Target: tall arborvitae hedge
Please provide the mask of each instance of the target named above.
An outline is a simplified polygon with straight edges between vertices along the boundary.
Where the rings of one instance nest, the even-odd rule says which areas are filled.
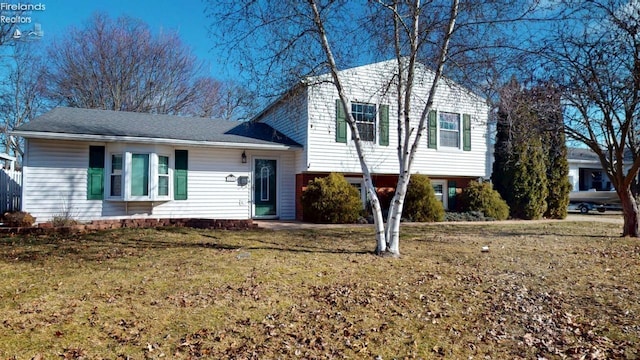
[[[512,188],[513,179],[512,168],[508,165],[511,157],[511,141],[510,137],[511,129],[511,124],[508,112],[501,106],[497,114],[496,131],[496,137],[494,147],[494,160],[492,168],[492,175],[491,179],[493,184],[493,188],[501,195],[503,199],[506,199]]]
[[[567,152],[559,97],[552,87],[540,87],[529,90],[522,90],[519,84],[513,80],[503,88],[497,121],[492,180],[495,188],[507,202],[510,208],[512,218],[535,219],[543,216],[551,218],[566,218],[570,187],[568,176]]]
[[[546,172],[548,184],[547,209],[543,217],[555,219],[566,219],[569,202],[569,193],[571,190],[571,185],[569,181],[569,168],[567,156],[567,150],[561,104],[559,92],[552,87],[547,86],[531,90],[540,109],[538,113],[544,126],[541,128],[542,132],[542,137],[546,160]]]
[[[513,186],[511,194],[507,200],[506,200],[510,207],[512,217],[523,219],[538,219],[542,217],[547,208],[546,198],[548,193],[544,152],[539,137],[534,136],[527,142],[514,145],[513,162]]]

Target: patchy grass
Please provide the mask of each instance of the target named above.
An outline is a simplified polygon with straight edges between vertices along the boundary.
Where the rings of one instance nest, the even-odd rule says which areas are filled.
[[[370,253],[374,246],[371,227],[317,230],[228,232],[185,229],[121,230],[68,237],[14,237],[0,239],[0,358],[201,358],[485,358],[640,358],[640,239],[619,238],[619,224],[574,223],[568,222],[536,223],[517,222],[510,224],[449,224],[403,227],[401,259],[379,258]],[[487,244],[490,252],[479,251]]]

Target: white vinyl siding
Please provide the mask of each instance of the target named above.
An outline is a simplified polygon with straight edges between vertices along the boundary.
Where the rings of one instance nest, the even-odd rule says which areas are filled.
[[[38,222],[44,222],[64,212],[81,221],[138,217],[169,218],[249,219],[251,206],[251,181],[246,185],[226,181],[227,176],[231,174],[237,178],[245,176],[251,179],[251,164],[241,162],[242,149],[226,149],[201,147],[183,148],[189,152],[188,177],[188,199],[177,201],[140,201],[128,202],[109,199],[104,201],[87,200],[87,170],[89,158],[89,143],[85,142],[27,139],[28,154],[23,167],[24,174],[23,209],[36,217]],[[279,166],[278,203],[279,218],[284,219],[295,219],[295,151],[252,151],[246,150],[247,156],[277,158]],[[139,144],[104,144],[92,144],[106,147],[107,160],[105,179],[111,174],[111,155],[129,151],[136,154],[174,154],[174,147]],[[169,156],[169,168],[173,167],[173,157]],[[155,180],[157,174],[153,172]]]
[[[461,87],[443,80],[438,87],[433,107],[437,112],[456,114],[461,117],[458,127],[458,147],[442,146],[440,141],[435,149],[429,149],[427,142],[427,128],[423,133],[423,138],[413,163],[412,172],[441,177],[487,177],[487,134],[488,108],[485,101]],[[339,95],[332,84],[318,81],[308,89],[309,132],[306,147],[307,158],[301,171],[310,172],[327,172],[360,173],[361,169],[353,141],[342,143],[336,142],[335,100]],[[393,93],[394,87],[389,87],[388,79],[394,77],[391,72],[395,70],[395,62],[384,62],[341,71],[344,89],[351,103],[389,104],[389,129],[397,128],[397,102]],[[363,142],[364,155],[372,172],[382,174],[398,174],[397,146],[381,146],[375,142]],[[416,127],[428,94],[432,73],[426,69],[417,73],[413,104],[411,111],[412,126]],[[470,114],[471,132],[470,137],[471,149],[465,152],[462,147],[462,114]],[[389,145],[398,144],[398,131],[389,131]]]
[[[308,161],[307,156],[308,150],[305,145],[308,143],[308,135],[309,129],[314,127],[309,120],[308,97],[308,93],[305,88],[301,87],[296,90],[287,94],[264,111],[257,119],[261,122],[268,124],[299,144],[303,147],[302,151],[295,151],[296,172],[302,172],[306,170]],[[331,100],[335,102],[335,98]]]

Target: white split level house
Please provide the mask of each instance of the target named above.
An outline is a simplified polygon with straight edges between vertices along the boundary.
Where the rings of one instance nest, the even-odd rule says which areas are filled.
[[[199,118],[59,107],[17,128],[12,134],[25,138],[22,209],[31,213],[40,222],[65,214],[82,221],[130,218],[295,219],[303,219],[300,197],[309,180],[336,172],[344,174],[351,183],[360,188],[365,202],[362,175],[353,140],[345,120],[344,108],[333,85],[322,76],[307,79],[296,86],[249,121],[240,123]],[[489,110],[485,100],[456,83],[444,79],[438,87],[432,112],[427,115],[426,127],[411,172],[428,175],[446,209],[455,209],[455,197],[471,180],[488,177],[489,146],[487,117]],[[347,107],[355,117],[376,188],[382,197],[394,189],[398,170],[397,100],[393,84],[396,68],[394,60],[344,70],[340,72],[349,101]],[[413,101],[412,116],[415,127],[424,106],[434,72],[419,65]]]

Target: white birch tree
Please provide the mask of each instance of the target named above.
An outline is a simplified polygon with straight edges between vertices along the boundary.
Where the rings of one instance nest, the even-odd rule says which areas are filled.
[[[243,3],[212,1],[206,11],[214,24],[212,30],[222,45],[227,45],[230,53],[242,58],[241,68],[250,72],[255,80],[269,85],[268,79],[276,77],[279,81],[278,86],[289,88],[303,79],[320,74],[328,73],[341,101],[359,161],[375,223],[376,253],[381,255],[400,256],[400,222],[414,157],[419,148],[426,120],[444,76],[445,66],[453,62],[449,52],[455,36],[460,40],[454,45],[458,55],[468,55],[468,51],[481,49],[499,37],[494,34],[484,37],[474,30],[488,25],[497,23],[499,17],[504,21],[514,21],[530,10],[529,6],[519,14],[510,13],[508,1],[476,1],[442,0],[421,1],[379,0],[366,3],[330,0],[278,1],[280,2],[251,1]],[[350,50],[371,42],[378,47],[369,50],[395,60],[396,65],[388,86],[394,88],[397,104],[396,123],[397,135],[398,180],[387,219],[383,217],[380,203],[355,119],[347,105],[351,102],[340,71],[353,60]],[[418,68],[424,66],[433,69],[427,99],[421,99],[421,112],[413,114],[415,100],[413,95]],[[456,26],[463,13],[466,21],[463,27]],[[350,17],[349,14],[358,14],[358,18]],[[470,40],[479,41],[469,45]]]

